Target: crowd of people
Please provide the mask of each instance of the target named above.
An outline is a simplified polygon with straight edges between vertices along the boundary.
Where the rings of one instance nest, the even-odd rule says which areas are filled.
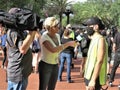
[[[55,90],[55,88],[57,81],[61,82],[62,80],[62,74],[64,70],[66,64],[67,66],[67,74],[66,78],[68,83],[74,83],[74,82],[71,78],[71,66],[73,65],[72,61],[77,58],[79,52],[81,52],[82,56],[80,68],[80,76],[85,79],[84,80],[86,88],[86,90],[101,90],[102,86],[103,85],[107,84],[107,79],[109,82],[108,84],[112,87],[116,71],[119,65],[120,61],[120,34],[117,27],[115,26],[110,29],[105,30],[105,26],[100,18],[96,17],[91,17],[82,24],[87,28],[80,29],[78,28],[74,30],[73,29],[71,24],[69,24],[62,30],[60,30],[59,26],[59,22],[57,18],[53,17],[47,17],[43,22],[43,26],[42,30],[38,30],[38,29],[31,31],[29,30],[19,31],[13,28],[11,28],[6,31],[3,23],[0,23],[0,46],[3,52],[4,56],[2,66],[2,68],[6,69],[7,75],[7,80],[8,86],[7,90],[26,90],[28,83],[28,78],[32,72],[39,74],[39,90]],[[11,8],[8,12],[12,14],[17,12],[18,8]],[[110,68],[111,64],[112,57],[112,53],[115,53],[114,62],[112,69]]]

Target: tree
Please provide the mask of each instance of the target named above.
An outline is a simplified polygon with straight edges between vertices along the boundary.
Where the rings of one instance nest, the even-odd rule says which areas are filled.
[[[71,2],[67,2],[67,0],[48,0],[48,2],[45,6],[44,9],[45,7],[45,12],[47,12],[48,16],[58,15],[60,20],[60,28],[62,25],[62,15],[66,8],[66,6],[70,5]]]
[[[72,8],[72,10],[74,14],[74,18],[73,19],[72,17],[70,22],[73,24],[80,24],[86,19],[92,16],[96,16],[100,17],[108,28],[112,25],[116,25],[120,26],[120,0],[87,0],[87,2],[81,3],[71,4],[71,2],[66,2],[69,0],[0,0],[1,5],[0,7],[3,11],[4,10],[8,11],[10,8],[15,7],[20,7],[24,8],[25,7],[31,9],[36,13],[42,18],[46,18],[46,17],[55,15],[60,18],[60,26],[62,26],[62,15],[66,8],[66,6],[70,5]],[[65,19],[67,18],[63,18],[63,22],[63,23],[67,21],[65,21],[64,20],[64,19],[67,20]]]
[[[42,16],[42,12],[44,4],[48,1],[44,0],[0,0],[1,6],[0,7],[2,10],[6,10],[7,12],[10,8],[14,7],[27,8],[31,9],[36,13]]]
[[[90,0],[84,3],[77,3],[73,5],[73,7],[75,15],[73,20],[71,21],[74,23],[79,24],[83,22],[86,18],[93,16],[97,16],[102,19],[106,26],[107,27],[109,28],[111,25],[119,25],[120,27],[120,10],[119,12],[120,8],[120,3],[116,0],[112,1],[114,0]]]

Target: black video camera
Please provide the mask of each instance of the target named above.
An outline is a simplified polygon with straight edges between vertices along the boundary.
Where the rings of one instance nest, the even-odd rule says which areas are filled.
[[[40,27],[41,21],[40,23],[40,18],[37,14],[32,12],[31,10],[27,9],[18,8],[16,12],[15,10],[15,13],[9,13],[2,10],[0,10],[0,24],[1,22],[4,26],[5,25],[6,28],[11,28],[19,30],[27,30],[31,31],[35,30]]]

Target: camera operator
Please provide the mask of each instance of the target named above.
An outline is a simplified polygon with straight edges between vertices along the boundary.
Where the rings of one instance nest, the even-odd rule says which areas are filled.
[[[11,28],[13,29],[9,28],[11,29],[8,29],[7,34],[7,41],[8,59],[7,73],[8,85],[8,89],[6,90],[26,90],[28,83],[28,76],[31,74],[32,70],[32,52],[30,48],[29,47],[33,40],[35,35],[36,31],[32,30],[34,31],[29,31],[29,29],[26,35],[25,34],[26,31],[24,30],[18,30]],[[9,11],[10,14],[15,14],[18,10],[20,8],[11,8]]]
[[[89,17],[91,18],[87,19],[85,23],[88,27],[87,33],[90,37],[91,38],[90,45],[88,51],[87,58],[85,66],[84,79],[86,87],[86,90],[99,90],[103,89],[102,86],[106,84],[106,77],[105,79],[107,72],[106,72],[107,70],[107,53],[108,55],[107,51],[108,53],[107,47],[108,49],[107,44],[107,43],[105,39],[101,34],[100,31],[105,29],[103,28],[105,27],[101,19],[97,17]]]

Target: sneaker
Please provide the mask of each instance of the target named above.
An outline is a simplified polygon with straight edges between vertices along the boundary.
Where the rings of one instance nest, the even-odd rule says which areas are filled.
[[[111,81],[109,84],[109,85],[111,88],[113,84],[112,83]]]
[[[67,83],[73,83],[73,80],[67,80]]]

